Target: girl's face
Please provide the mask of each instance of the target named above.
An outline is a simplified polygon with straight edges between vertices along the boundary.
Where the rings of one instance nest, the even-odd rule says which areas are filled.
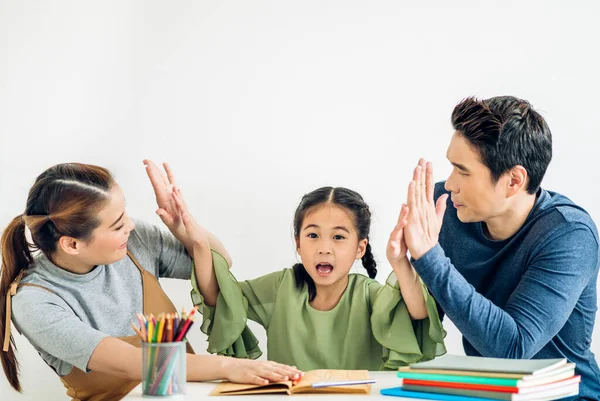
[[[334,284],[342,280],[347,280],[347,276],[355,260],[360,258],[364,255],[368,241],[364,239],[359,240],[354,221],[354,216],[350,211],[327,202],[310,210],[305,215],[299,235],[296,240],[298,253],[306,270],[317,286],[326,286]]]
[[[113,263],[125,257],[127,252],[127,242],[130,232],[134,229],[135,225],[125,212],[125,200],[122,191],[119,186],[115,184],[111,191],[111,196],[109,201],[101,210],[98,214],[101,224],[93,232],[92,239],[88,242],[80,242],[79,255],[82,261],[91,266]]]

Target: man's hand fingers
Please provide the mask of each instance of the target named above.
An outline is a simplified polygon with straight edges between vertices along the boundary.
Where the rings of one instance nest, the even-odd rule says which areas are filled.
[[[434,186],[433,171],[433,167],[431,162],[427,162],[426,167],[426,187],[427,201],[432,205],[434,205]]]
[[[416,196],[415,191],[416,183],[413,179],[413,181],[411,181],[408,187],[408,191],[407,202],[409,211],[409,215],[413,213],[416,209]]]
[[[415,185],[415,204],[416,206],[420,204],[421,200],[421,167],[422,166],[418,165],[415,170],[415,174],[416,178],[414,179]]]

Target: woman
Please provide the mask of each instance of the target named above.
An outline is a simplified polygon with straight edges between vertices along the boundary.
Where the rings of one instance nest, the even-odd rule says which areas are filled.
[[[71,398],[81,400],[120,399],[140,382],[142,358],[139,339],[129,325],[137,312],[152,313],[175,312],[175,308],[158,283],[157,277],[189,279],[195,266],[189,255],[194,255],[195,264],[199,266],[212,262],[211,248],[230,259],[219,240],[204,229],[202,241],[189,239],[173,200],[174,186],[173,175],[165,164],[166,178],[154,163],[145,161],[147,172],[154,188],[159,208],[157,212],[170,231],[172,236],[144,222],[133,222],[126,213],[123,193],[109,172],[101,167],[77,163],[61,164],[51,167],[38,177],[29,192],[25,212],[12,220],[2,235],[2,267],[0,283],[0,340],[3,344],[2,363],[4,371],[12,387],[21,392],[18,374],[18,366],[10,333],[11,312],[14,325],[33,345],[47,364],[58,373]],[[266,382],[299,378],[300,373],[295,368],[270,362],[187,354],[187,379],[195,381],[210,380],[223,378],[239,382],[261,384]],[[26,239],[26,227],[31,232],[32,245]],[[31,250],[41,251],[35,257]]]

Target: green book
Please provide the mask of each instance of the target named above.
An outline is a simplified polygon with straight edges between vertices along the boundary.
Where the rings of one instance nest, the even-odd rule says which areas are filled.
[[[397,373],[398,378],[432,381],[452,382],[459,383],[481,384],[516,387],[520,379],[493,378],[483,377],[450,375],[438,374],[426,374],[415,372],[410,372],[402,371]]]

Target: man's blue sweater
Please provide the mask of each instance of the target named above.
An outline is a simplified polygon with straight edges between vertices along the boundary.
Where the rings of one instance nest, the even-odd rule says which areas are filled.
[[[484,233],[483,223],[461,223],[449,198],[438,244],[414,263],[415,268],[436,299],[442,312],[446,314],[463,334],[463,343],[466,355],[507,358],[566,358],[577,365],[576,373],[581,375],[580,395],[571,399],[600,400],[600,370],[590,347],[597,306],[597,280],[599,264],[599,242],[597,229],[587,212],[562,195],[541,189],[538,193],[535,204],[524,224],[512,237],[499,241],[489,239]],[[441,182],[435,188],[435,200],[446,192]]]

